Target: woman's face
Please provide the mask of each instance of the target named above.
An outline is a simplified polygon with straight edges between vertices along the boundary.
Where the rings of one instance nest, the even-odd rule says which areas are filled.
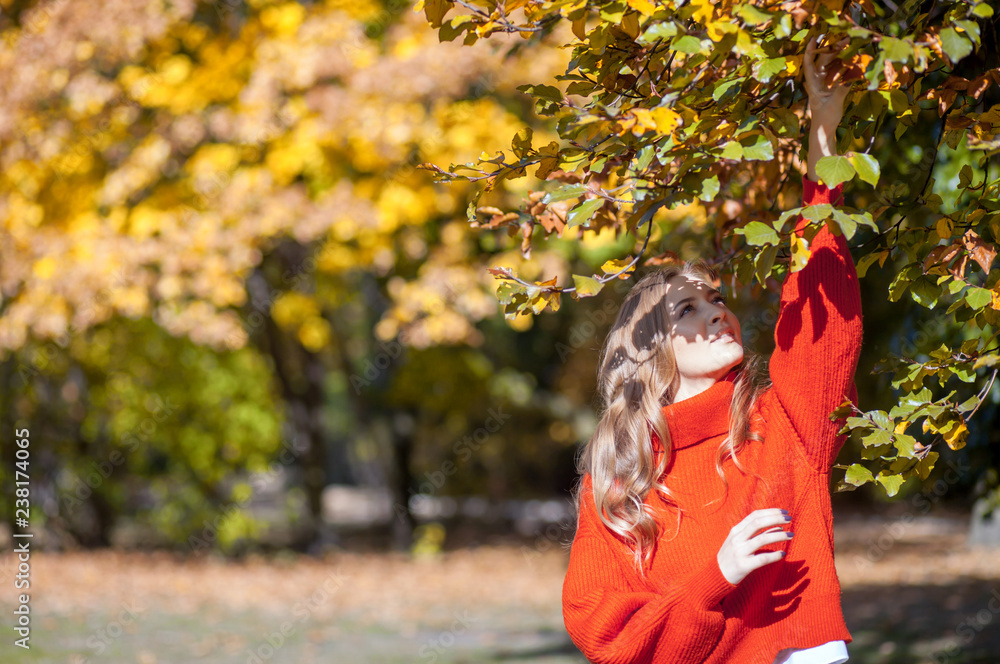
[[[744,354],[739,321],[733,312],[728,309],[721,293],[705,282],[685,275],[677,275],[668,282],[664,301],[671,324],[671,342],[681,382],[700,383],[703,389],[726,375],[730,370],[741,362]]]

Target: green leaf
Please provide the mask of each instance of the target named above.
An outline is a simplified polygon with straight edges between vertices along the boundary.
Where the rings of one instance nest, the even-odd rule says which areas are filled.
[[[804,218],[811,222],[818,222],[826,219],[830,217],[834,209],[831,204],[818,204],[803,208],[801,213]]]
[[[984,355],[977,358],[973,365],[974,369],[978,369],[984,366],[988,367],[992,367],[1000,363],[1000,354],[994,353]]]
[[[889,91],[889,106],[891,111],[897,115],[909,109],[910,104],[906,93],[899,89],[894,88]]]
[[[752,256],[744,255],[740,260],[737,266],[736,273],[737,280],[744,285],[749,285],[753,277],[754,265]]]
[[[720,186],[718,176],[714,175],[712,177],[707,179],[702,182],[702,190],[698,197],[702,201],[708,202],[712,201],[719,192]]]
[[[676,51],[688,54],[697,54],[701,52],[702,48],[701,41],[695,37],[690,35],[684,35],[673,40],[671,44],[671,48]]]
[[[872,155],[863,153],[850,152],[848,155],[848,160],[861,179],[873,186],[877,185],[880,174],[880,170],[878,162]]]
[[[603,287],[603,283],[591,277],[582,276],[573,274],[573,278],[576,289],[575,294],[576,299],[582,297],[597,295]]]
[[[857,227],[857,223],[854,218],[847,214],[835,209],[833,212],[833,217],[846,239],[850,240],[855,234]]]
[[[847,470],[845,474],[845,481],[850,484],[856,486],[860,486],[875,479],[869,469],[860,464],[852,464]]]
[[[908,458],[915,458],[916,456],[915,449],[916,439],[911,436],[904,434],[896,434],[895,437],[894,443],[899,455]]]
[[[736,6],[735,13],[741,17],[747,24],[755,26],[764,23],[773,18],[771,14],[762,11],[753,5],[748,3],[744,3]]]
[[[992,292],[984,288],[974,286],[969,288],[966,292],[965,296],[965,300],[968,305],[975,310],[979,310],[986,306],[992,302]]]
[[[926,480],[929,476],[939,457],[939,452],[929,451],[917,465],[915,471],[921,480]]]
[[[856,172],[854,168],[847,157],[836,155],[821,158],[816,165],[816,170],[817,174],[825,185],[832,188],[853,178]]]
[[[943,50],[952,62],[956,63],[971,53],[973,49],[972,43],[964,36],[959,33],[953,28],[947,28],[941,31],[939,35]]]
[[[548,204],[579,197],[588,191],[587,186],[580,184],[566,184],[546,193],[541,202],[544,204]]]
[[[755,272],[759,282],[764,284],[773,267],[777,255],[778,245],[769,245],[760,251],[755,258]]]
[[[773,76],[785,70],[787,62],[786,57],[777,57],[762,60],[756,68],[755,78],[762,83],[768,83]]]
[[[973,7],[972,14],[980,18],[989,18],[993,16],[993,9],[988,2],[981,2]]]
[[[764,135],[758,135],[756,141],[751,145],[743,145],[743,157],[748,160],[756,160],[769,161],[774,158],[773,147],[770,141]]]
[[[649,144],[640,150],[637,155],[635,169],[640,173],[646,170],[650,164],[655,153],[655,145]]]
[[[912,283],[910,289],[911,298],[920,305],[929,309],[934,308],[941,293],[940,289],[925,278],[919,278]]]
[[[878,253],[871,253],[862,257],[857,264],[857,273],[859,278],[863,278],[871,265],[878,260]]]
[[[675,36],[678,31],[675,23],[666,21],[656,22],[641,35],[636,40],[641,44],[645,44],[652,43],[660,39],[669,39]]]
[[[748,243],[755,246],[759,246],[767,244],[776,245],[780,243],[780,239],[777,233],[769,226],[761,222],[754,221],[749,223],[741,229],[743,234],[746,238]]]
[[[967,20],[956,20],[955,23],[956,27],[965,31],[967,37],[975,44],[981,43],[980,30],[979,24],[975,21]]]
[[[862,438],[862,443],[865,447],[887,445],[892,443],[892,435],[887,431],[881,429],[877,429]]]
[[[727,159],[739,160],[743,159],[743,149],[739,142],[735,141],[730,141],[724,146],[721,157]]]
[[[878,475],[875,479],[885,487],[887,495],[891,497],[895,496],[904,482],[904,478],[898,475],[889,475],[884,472],[886,471],[880,471]]]
[[[964,189],[969,187],[972,181],[973,175],[972,167],[968,164],[965,164],[961,169],[959,175],[959,187]]]
[[[875,425],[884,430],[890,430],[893,426],[892,421],[887,413],[881,410],[876,410],[869,413],[869,417]]]
[[[877,225],[869,212],[865,211],[864,212],[856,213],[849,215],[860,225],[864,225],[869,227],[876,232],[879,230]]]
[[[908,62],[912,59],[914,52],[913,44],[903,40],[891,37],[885,37],[881,43],[881,49],[884,54],[890,61],[904,64]]]
[[[603,198],[595,198],[583,202],[570,210],[567,216],[567,226],[571,227],[589,222],[598,209],[602,207],[605,201]]]
[[[532,127],[524,127],[513,137],[511,146],[514,153],[519,159],[523,159],[527,153],[531,151],[531,143],[533,132]]]
[[[714,101],[719,102],[725,96],[727,92],[731,90],[735,87],[734,94],[739,93],[739,87],[743,82],[742,78],[732,80],[724,81],[716,85],[714,91],[713,89],[712,97]]]

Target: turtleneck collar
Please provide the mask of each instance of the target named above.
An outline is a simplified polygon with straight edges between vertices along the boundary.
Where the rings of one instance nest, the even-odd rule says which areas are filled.
[[[737,374],[734,370],[702,392],[686,399],[663,407],[663,411],[671,437],[672,447],[675,450],[693,446],[705,440],[728,432],[731,400],[734,392],[734,384]],[[662,450],[658,440],[654,435],[654,446]]]

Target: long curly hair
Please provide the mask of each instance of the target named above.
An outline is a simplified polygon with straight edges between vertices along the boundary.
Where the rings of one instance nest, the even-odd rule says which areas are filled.
[[[578,456],[577,473],[591,475],[594,507],[604,525],[629,543],[637,570],[644,575],[643,563],[650,559],[660,532],[651,506],[645,499],[651,490],[659,491],[666,503],[676,507],[679,530],[681,507],[661,480],[673,457],[669,431],[662,409],[673,402],[680,380],[670,338],[670,323],[664,299],[668,282],[680,274],[719,287],[718,274],[702,260],[671,264],[647,274],[627,293],[601,352],[598,371],[598,388],[603,409],[595,431]],[[728,494],[728,486],[723,469],[724,460],[730,457],[741,472],[747,472],[736,456],[748,439],[763,440],[759,434],[750,431],[751,417],[759,397],[770,385],[764,361],[758,354],[745,350],[743,359],[737,367],[730,416],[730,432],[718,450],[716,469]],[[662,443],[664,453],[654,462],[653,431]],[[575,502],[579,514],[584,486],[581,480],[575,491]]]

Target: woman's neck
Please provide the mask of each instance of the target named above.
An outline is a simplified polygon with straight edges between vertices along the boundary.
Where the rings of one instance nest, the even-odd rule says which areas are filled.
[[[726,378],[734,369],[727,369],[719,371],[717,375],[689,376],[679,375],[679,387],[672,400],[675,403],[690,398],[699,394],[710,388],[718,381]]]

